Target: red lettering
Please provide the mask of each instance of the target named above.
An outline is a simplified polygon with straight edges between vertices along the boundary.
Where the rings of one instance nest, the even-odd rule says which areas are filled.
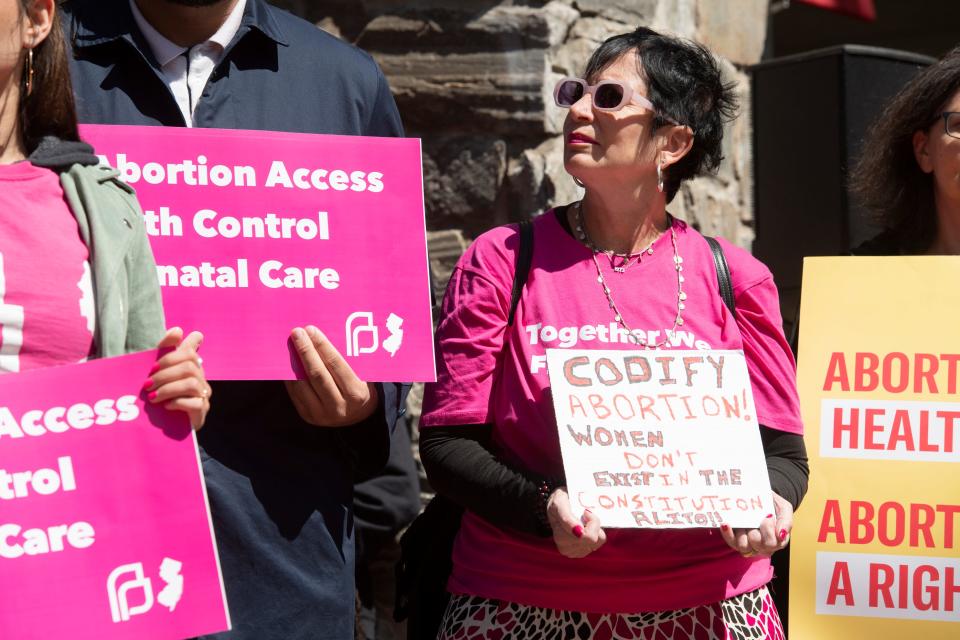
[[[879,539],[881,543],[887,546],[897,546],[903,543],[905,536],[905,512],[903,507],[900,503],[889,501],[881,504],[877,513],[878,518],[877,533]],[[891,519],[893,526],[893,535],[889,535],[890,531]],[[892,511],[892,518],[890,515]]]
[[[920,437],[919,450],[926,452],[935,452],[939,451],[938,447],[934,444],[930,443],[929,438],[929,413],[926,411],[920,411]]]
[[[960,584],[956,581],[955,569],[952,565],[945,568],[944,585],[944,610],[953,612],[955,609],[954,603],[957,595],[960,595]]]
[[[569,400],[569,408],[571,416],[575,416],[579,411],[582,415],[582,417],[587,418],[587,413],[580,399],[576,396],[572,394],[568,396]]]
[[[944,419],[944,443],[943,452],[954,452],[954,420],[960,416],[960,411],[936,411],[936,417]]]
[[[923,393],[923,382],[926,381],[927,385],[927,390],[931,393],[938,393],[938,388],[935,377],[934,377],[939,368],[939,359],[934,354],[927,354],[919,353],[915,355],[915,362],[914,393]]]
[[[651,379],[651,370],[648,362],[645,357],[635,356],[629,356],[624,358],[624,368],[628,382],[632,384],[646,382]],[[634,365],[640,366],[641,371],[638,375],[631,370]]]
[[[850,387],[844,354],[841,352],[835,352],[831,354],[830,361],[828,365],[827,372],[823,387],[823,391],[832,391],[834,384],[839,384],[841,391],[849,391]]]
[[[919,538],[923,533],[925,547],[932,548],[935,546],[931,529],[935,520],[935,511],[931,506],[924,504],[917,504],[915,503],[910,505],[910,514],[911,526],[910,539],[909,543],[911,547],[920,547]]]
[[[938,505],[936,507],[936,511],[945,515],[946,517],[944,524],[944,537],[943,546],[947,549],[951,549],[955,547],[954,534],[954,518],[960,511],[960,505]]]
[[[674,356],[663,356],[654,358],[661,365],[663,374],[662,378],[660,380],[660,385],[676,384],[676,379],[671,377],[670,366],[674,360]]]
[[[640,456],[630,452],[624,452],[624,459],[629,469],[641,469],[645,466],[644,461]]]
[[[600,419],[607,419],[612,413],[610,409],[606,407],[603,401],[603,397],[597,394],[591,394],[587,397],[596,416]]]
[[[876,354],[865,352],[857,352],[855,355],[855,385],[854,390],[860,392],[866,392],[873,391],[878,387],[879,381],[879,377],[876,370],[879,364],[879,358]]]
[[[960,361],[960,354],[941,354],[940,359],[947,363],[947,393],[952,395],[957,393],[957,366]]]
[[[652,407],[655,405],[655,400],[653,397],[642,395],[638,395],[637,398],[639,405],[641,415],[640,418],[645,420],[648,412],[658,421],[662,420]]]
[[[883,431],[883,425],[876,424],[875,420],[877,416],[881,416],[885,413],[883,409],[871,408],[867,408],[865,412],[864,438],[864,449],[875,450],[880,450],[885,449],[883,445],[876,442],[875,436]]]
[[[873,608],[878,607],[878,596],[883,596],[884,608],[894,608],[893,599],[891,595],[891,589],[895,581],[893,569],[889,566],[884,564],[871,563],[869,573],[869,606]],[[881,573],[883,573],[881,582]]]
[[[623,420],[629,420],[635,417],[636,413],[632,404],[627,397],[622,394],[616,394],[613,398],[613,404],[618,416]]]
[[[692,386],[692,378],[695,372],[692,366],[694,364],[703,363],[703,357],[684,357],[682,360],[684,367],[686,378],[686,386]]]
[[[715,398],[705,395],[702,399],[702,405],[703,411],[706,416],[718,416],[721,410],[720,405]],[[712,410],[708,408],[708,402],[712,404]]]
[[[833,420],[834,424],[833,435],[833,448],[838,449],[843,448],[842,437],[844,433],[848,433],[849,448],[853,449],[857,449],[859,444],[859,408],[850,408],[850,421],[846,423],[843,422],[843,409],[840,407],[835,407]]]
[[[587,508],[595,508],[595,504],[585,501],[585,492],[578,492],[577,496],[577,500],[580,506]]]
[[[893,416],[892,429],[888,444],[888,450],[896,450],[899,443],[903,443],[906,451],[915,451],[916,447],[913,437],[912,429],[910,423],[910,418],[909,411],[901,409],[895,411]]]
[[[872,521],[874,517],[874,508],[871,503],[864,501],[851,501],[850,532],[850,544],[867,544],[872,541],[875,535]]]
[[[729,418],[734,417],[740,418],[741,416],[740,400],[739,396],[732,396],[733,403],[731,404],[726,397],[721,396],[721,400],[723,405],[725,417]]]
[[[936,568],[930,565],[921,565],[915,570],[912,582],[913,590],[913,603],[916,609],[921,611],[934,610],[939,610],[938,595],[939,597],[939,590],[936,585],[925,584],[925,578],[935,581],[939,579],[939,573]],[[923,598],[925,593],[928,598]]]
[[[837,543],[845,543],[845,538],[842,515],[841,514],[838,500],[833,499],[826,501],[817,542],[823,543],[827,541],[828,535],[833,534]]]
[[[908,605],[908,590],[903,586],[909,584],[909,573],[910,569],[909,565],[902,564],[898,566],[899,581],[900,587],[898,590],[898,605],[900,609],[906,609]]]
[[[827,595],[826,602],[827,605],[835,605],[838,598],[843,598],[845,606],[855,606],[854,597],[847,561],[838,561],[834,566]]]
[[[884,358],[882,371],[883,379],[883,386],[886,391],[896,393],[903,392],[909,384],[909,359],[906,354],[897,352],[887,354]],[[898,378],[896,383],[894,383],[892,370],[894,361],[898,363]]]
[[[595,364],[595,370],[596,376],[600,383],[606,386],[612,386],[617,384],[623,380],[623,375],[610,359],[606,358],[599,358]],[[612,378],[605,379],[601,373],[601,369],[605,369],[613,374]]]
[[[591,382],[589,378],[576,375],[573,370],[575,367],[584,365],[589,363],[589,358],[586,356],[579,356],[568,359],[564,364],[563,371],[567,382],[573,386],[581,387],[590,386]]]

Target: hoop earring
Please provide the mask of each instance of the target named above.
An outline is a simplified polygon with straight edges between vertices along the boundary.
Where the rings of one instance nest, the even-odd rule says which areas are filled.
[[[581,180],[574,176],[571,176],[576,185],[581,188],[585,188],[585,185]]]
[[[27,55],[25,61],[25,68],[24,72],[25,76],[25,91],[27,98],[32,94],[34,86],[34,62],[33,49],[29,48],[27,51]]]
[[[662,193],[664,190],[664,177],[663,173],[662,164],[658,161],[657,168],[657,187],[658,191]]]

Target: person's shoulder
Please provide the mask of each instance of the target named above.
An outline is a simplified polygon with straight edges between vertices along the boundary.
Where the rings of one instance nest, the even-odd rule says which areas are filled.
[[[343,40],[304,19],[285,10],[271,5],[262,0],[254,0],[262,2],[264,8],[276,22],[282,36],[289,46],[292,54],[311,65],[321,61],[334,66],[347,66],[342,70],[352,73],[360,72],[369,73],[376,73],[377,66],[371,55],[358,47]],[[312,55],[322,56],[318,58],[311,58],[309,53],[305,55],[304,49],[312,51]]]
[[[118,215],[131,221],[134,226],[140,226],[142,218],[135,190],[130,186],[121,180],[119,170],[104,164],[94,165],[74,163],[61,173],[61,183],[67,191],[84,203],[85,209],[100,216],[109,216]]]
[[[744,291],[764,281],[772,281],[773,277],[768,267],[744,248],[733,243],[721,236],[714,236],[722,250],[728,266],[735,296],[739,295]],[[712,254],[705,237],[691,229],[694,234],[699,235],[703,246],[712,263]]]
[[[520,224],[513,223],[492,228],[479,235],[470,245],[457,265],[464,271],[502,283],[512,283],[519,257],[521,240]],[[535,236],[540,234],[539,230],[553,222],[554,216],[552,209],[531,220]]]
[[[900,237],[895,230],[887,229],[870,239],[864,242],[850,252],[856,256],[882,256],[899,255],[904,252]]]
[[[458,265],[464,272],[502,283],[512,276],[519,249],[519,233],[517,223],[493,228],[479,235],[470,245],[464,253]]]

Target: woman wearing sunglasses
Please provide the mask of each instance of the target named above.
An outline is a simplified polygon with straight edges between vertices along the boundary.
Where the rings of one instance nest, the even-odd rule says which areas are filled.
[[[65,44],[54,0],[0,0],[0,329],[0,374],[118,355],[159,346],[173,349],[161,357],[143,388],[150,402],[187,413],[195,430],[201,427],[208,412],[210,393],[197,353],[202,337],[198,332],[184,338],[180,328],[165,332],[156,269],[133,190],[119,182],[117,171],[100,166],[90,147],[79,140]]]
[[[879,255],[904,254],[960,255],[960,46],[920,73],[889,103],[873,127],[865,143],[860,161],[853,175],[852,186],[885,229],[878,237],[860,247],[855,253]]]
[[[455,546],[448,589],[452,594],[441,628],[440,639],[602,638],[729,639],[783,637],[780,621],[765,584],[771,579],[770,555],[787,544],[794,510],[805,491],[807,472],[792,356],[782,334],[777,294],[769,271],[746,252],[724,243],[735,295],[736,318],[718,294],[717,270],[707,240],[666,210],[683,181],[716,169],[720,162],[723,127],[735,110],[732,88],[723,83],[716,61],[703,47],[642,28],[607,40],[589,59],[583,79],[566,78],[555,87],[556,104],[569,109],[564,128],[566,170],[585,187],[583,200],[545,212],[533,222],[533,258],[513,323],[508,323],[519,238],[516,226],[495,229],[476,239],[451,276],[438,329],[438,382],[427,387],[421,426],[421,455],[435,490],[466,508]],[[603,530],[602,514],[587,512],[577,520],[562,482],[563,469],[544,358],[546,347],[638,350],[684,348],[683,337],[715,349],[743,349],[747,357],[777,509],[755,529]]]

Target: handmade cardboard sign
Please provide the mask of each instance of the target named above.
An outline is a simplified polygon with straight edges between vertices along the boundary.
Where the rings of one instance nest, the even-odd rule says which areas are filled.
[[[185,638],[228,630],[230,625],[195,437],[185,414],[144,404],[141,386],[158,355],[153,351],[108,360],[0,376],[0,638],[35,639],[96,639]]]
[[[897,257],[806,258],[804,265],[798,380],[811,472],[809,491],[798,512],[792,538],[789,623],[791,638],[943,639],[960,637],[960,379],[960,337],[955,319],[960,311],[960,257]]]
[[[605,350],[547,349],[547,361],[567,484],[572,504],[578,517],[585,508],[598,513],[605,527],[642,528],[677,528],[718,527],[724,523],[734,527],[757,527],[766,515],[774,512],[772,498],[744,354],[738,351],[697,351],[679,350],[632,352]]]
[[[294,379],[297,359],[287,347],[291,329],[312,324],[320,328],[364,381],[431,381],[435,378],[419,140],[201,129],[88,125],[82,128],[82,137],[94,145],[103,162],[119,169],[122,179],[136,189],[158,268],[168,326],[178,325],[205,333],[204,356],[207,375],[212,379]]]

